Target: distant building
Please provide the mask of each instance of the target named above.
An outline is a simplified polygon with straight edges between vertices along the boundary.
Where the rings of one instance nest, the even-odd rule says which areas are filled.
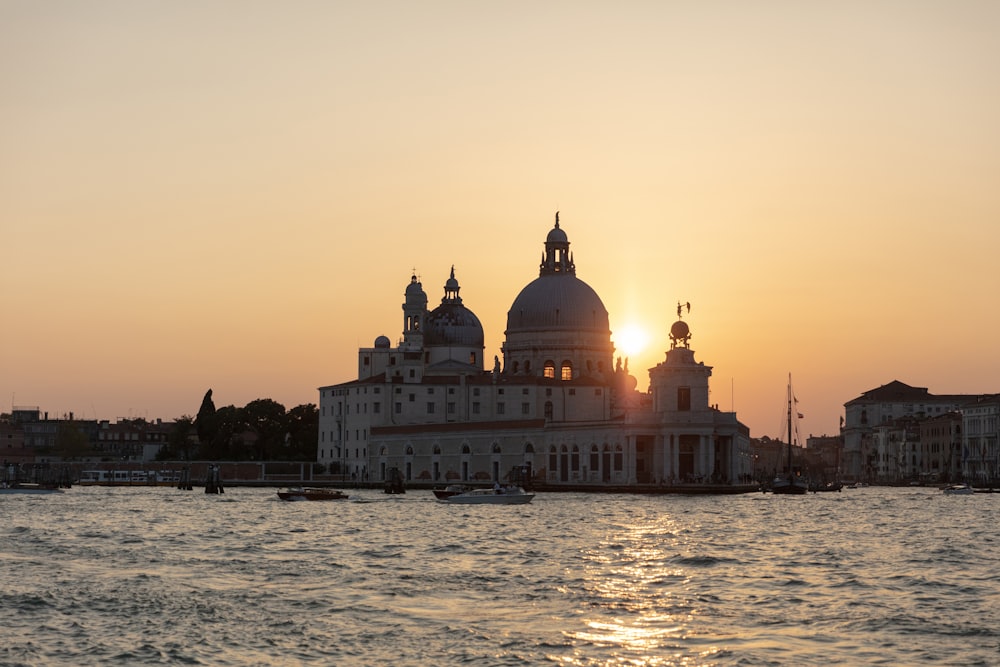
[[[978,400],[965,406],[963,410],[963,427],[964,435],[962,449],[962,472],[965,479],[979,484],[1000,482],[1000,448],[997,443],[1000,438],[1000,395],[983,396]]]
[[[395,347],[384,334],[358,352],[358,378],[319,388],[320,421],[317,459],[331,470],[357,480],[382,481],[394,467],[408,480],[430,482],[501,480],[515,468],[551,485],[626,485],[707,482],[738,484],[752,475],[748,430],[732,412],[722,412],[708,403],[711,367],[695,360],[688,324],[679,317],[670,332],[671,345],[664,361],[649,370],[650,391],[642,393],[620,357],[615,361],[608,314],[598,294],[578,277],[568,238],[557,218],[547,236],[538,276],[519,292],[508,311],[502,354],[486,364],[483,329],[477,316],[464,305],[454,267],[445,283],[442,302],[431,310],[421,283],[414,274],[404,291],[402,336]]]
[[[845,404],[845,418],[842,433],[844,440],[843,467],[846,479],[873,481],[878,477],[887,474],[891,466],[898,465],[877,457],[889,456],[886,439],[888,432],[884,430],[876,434],[876,428],[889,426],[903,417],[920,419],[944,415],[949,412],[956,411],[977,397],[970,395],[931,395],[926,388],[915,388],[898,381],[894,381],[888,384],[866,392]]]
[[[955,481],[963,479],[962,462],[962,426],[963,418],[961,412],[951,411],[938,416],[930,417],[920,422],[920,443],[922,459],[922,466],[920,471],[921,479],[940,482]]]

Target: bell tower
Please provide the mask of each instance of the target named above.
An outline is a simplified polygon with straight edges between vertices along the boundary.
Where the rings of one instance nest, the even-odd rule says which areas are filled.
[[[402,305],[404,316],[403,343],[400,348],[405,352],[420,352],[423,347],[423,326],[427,311],[427,296],[418,280],[414,270],[411,280],[405,291],[405,299]]]

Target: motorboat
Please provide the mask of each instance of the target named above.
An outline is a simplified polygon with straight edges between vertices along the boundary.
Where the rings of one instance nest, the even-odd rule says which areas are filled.
[[[473,489],[470,486],[461,484],[451,484],[442,489],[436,488],[432,490],[437,499],[443,500],[455,495],[468,492]]]
[[[843,484],[839,482],[827,482],[814,485],[810,485],[809,490],[814,493],[821,492],[842,492]]]
[[[500,487],[473,489],[445,497],[442,502],[457,504],[523,504],[530,503],[535,494],[526,492],[521,486],[498,486]]]
[[[12,483],[4,482],[0,484],[0,494],[54,494],[61,493],[64,491],[56,485],[50,484],[32,483],[14,482]]]
[[[945,487],[942,489],[943,493],[951,495],[969,495],[975,493],[974,488],[968,484],[954,484]]]
[[[346,500],[349,496],[336,489],[309,487],[292,487],[282,491],[278,491],[277,495],[281,500],[290,501],[316,501],[339,500]]]

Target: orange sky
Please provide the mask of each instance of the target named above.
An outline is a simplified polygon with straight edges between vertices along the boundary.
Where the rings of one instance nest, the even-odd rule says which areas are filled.
[[[1000,2],[514,2],[486,5],[464,2],[23,2],[0,3],[0,276],[5,314],[0,331],[1,403],[101,419],[193,415],[209,387],[218,406],[271,397],[289,407],[318,400],[316,387],[348,380],[356,370],[356,347],[401,334],[403,289],[415,267],[433,306],[453,264],[466,302],[486,328],[487,360],[500,351],[507,310],[520,289],[533,279],[556,209],[572,244],[579,276],[601,294],[616,332],[638,325],[650,334],[650,346],[629,361],[644,388],[645,370],[662,360],[677,301],[690,301],[695,356],[714,368],[712,402],[736,410],[755,436],[780,435],[787,374],[792,372],[806,433],[836,433],[844,401],[894,379],[942,393],[999,392],[1000,271]]]

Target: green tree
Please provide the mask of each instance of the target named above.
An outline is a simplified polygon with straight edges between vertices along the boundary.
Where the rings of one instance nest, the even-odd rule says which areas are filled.
[[[201,458],[208,460],[240,460],[249,458],[243,448],[240,437],[247,429],[246,422],[242,409],[229,405],[218,409],[214,415],[216,428],[212,438],[202,449]]]
[[[289,436],[287,444],[287,455],[289,460],[302,461],[315,461],[319,427],[319,412],[316,404],[303,404],[289,410],[286,416],[286,431]]]
[[[212,397],[212,389],[209,389],[205,395],[197,415],[195,423],[200,446],[202,451],[211,449],[217,434],[218,428],[217,412]]]
[[[161,448],[156,456],[157,460],[190,460],[192,455],[190,437],[194,431],[194,418],[189,415],[185,415],[175,421],[170,431],[167,444]]]
[[[266,460],[270,458],[274,458],[285,450],[284,444],[286,429],[285,406],[271,399],[257,399],[247,404],[243,410],[247,425],[257,436],[256,448],[258,460]]]

